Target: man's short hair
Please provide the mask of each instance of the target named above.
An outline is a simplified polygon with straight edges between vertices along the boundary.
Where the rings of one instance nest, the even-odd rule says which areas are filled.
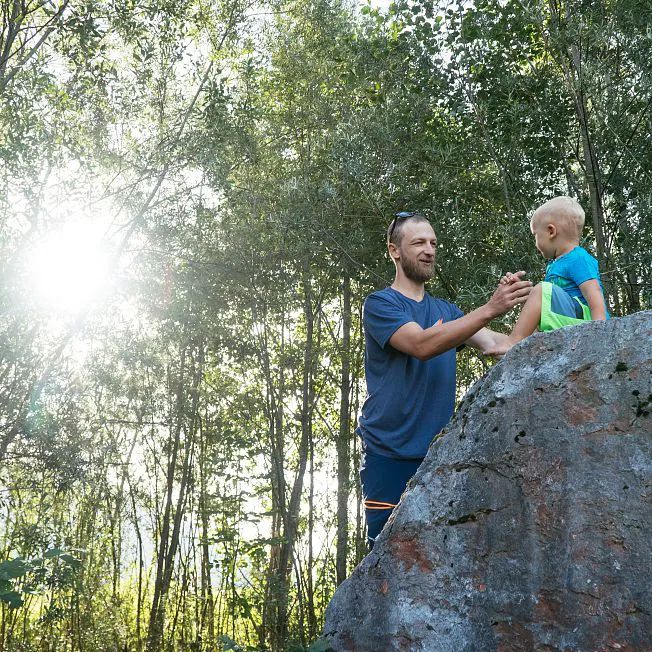
[[[559,226],[564,229],[568,229],[568,233],[575,234],[580,238],[585,222],[585,212],[579,203],[574,199],[568,196],[558,196],[546,202],[534,211],[532,217],[532,221],[537,221],[545,217],[552,219]]]
[[[387,229],[387,241],[394,244],[398,247],[400,247],[403,237],[403,233],[404,227],[407,222],[425,222],[430,223],[429,219],[425,216],[419,213],[412,213],[407,216],[401,217],[402,213],[397,213],[392,220]]]

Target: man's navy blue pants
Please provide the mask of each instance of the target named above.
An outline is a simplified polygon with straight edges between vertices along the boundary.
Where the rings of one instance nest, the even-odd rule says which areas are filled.
[[[418,469],[423,459],[397,459],[383,456],[363,450],[360,473],[367,527],[368,545],[372,548],[376,538],[380,533],[405,489],[408,482]]]

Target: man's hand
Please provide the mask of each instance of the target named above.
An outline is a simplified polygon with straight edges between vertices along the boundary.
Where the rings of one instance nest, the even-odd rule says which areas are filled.
[[[513,274],[509,272],[502,277],[498,286],[490,299],[486,305],[490,310],[493,316],[496,317],[506,313],[518,304],[524,303],[527,299],[532,287],[532,282],[521,280],[525,273],[524,271],[520,271]]]

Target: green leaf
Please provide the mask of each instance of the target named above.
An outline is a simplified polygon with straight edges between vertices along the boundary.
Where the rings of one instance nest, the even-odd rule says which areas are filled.
[[[222,645],[224,651],[233,650],[238,651],[241,649],[239,645],[228,636],[226,635],[222,635],[217,639]]]
[[[81,560],[69,554],[65,553],[60,555],[60,559],[69,565],[71,568],[76,569],[81,568],[82,564]]]
[[[16,608],[21,607],[24,601],[21,596],[18,592],[14,591],[8,591],[6,592],[0,593],[0,601],[8,603],[10,608]]]
[[[44,554],[44,558],[46,559],[50,559],[61,556],[64,552],[64,550],[54,547],[56,548],[51,548],[47,550]]]
[[[29,566],[27,564],[21,557],[17,557],[17,558],[0,563],[0,579],[14,579],[22,576],[29,570]]]

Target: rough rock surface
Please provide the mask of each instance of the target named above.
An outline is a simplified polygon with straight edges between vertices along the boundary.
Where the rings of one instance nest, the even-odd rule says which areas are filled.
[[[384,652],[399,650],[439,652],[482,651],[652,651],[652,311],[604,323],[594,323],[533,336],[519,345],[472,388],[443,435],[436,440],[372,552],[337,591],[327,611],[323,639],[329,650]]]

